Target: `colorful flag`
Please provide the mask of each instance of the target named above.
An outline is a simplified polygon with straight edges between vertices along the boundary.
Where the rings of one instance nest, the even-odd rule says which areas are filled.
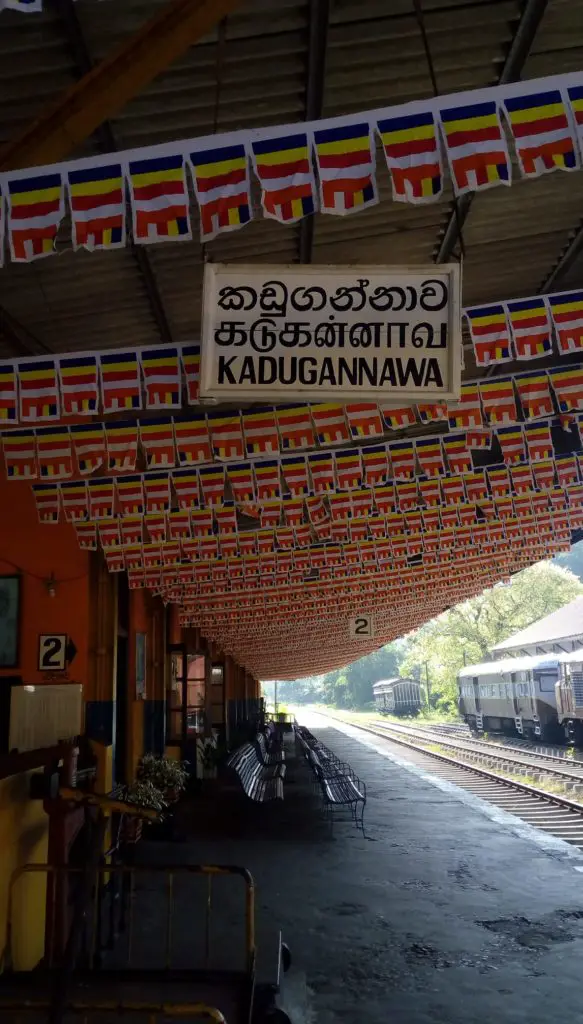
[[[175,408],[181,408],[182,403],[181,386],[181,372],[178,348],[171,346],[160,349],[143,349],[138,352],[144,380],[145,404],[146,409]]]
[[[203,497],[204,503],[210,506],[221,506],[224,501],[225,475],[225,468],[222,466],[210,466],[208,467],[200,467],[198,471]]]
[[[9,480],[34,479],[38,476],[36,438],[33,430],[13,430],[2,435],[2,443],[5,463],[6,475]]]
[[[518,414],[513,386],[513,379],[509,378],[496,378],[480,382],[479,390],[486,420],[489,424],[495,425],[518,422]]]
[[[281,500],[271,500],[262,502],[260,508],[260,523],[261,529],[271,528],[272,529],[281,525],[282,505]]]
[[[256,542],[256,532],[249,532],[244,534],[239,534],[239,549],[241,556],[252,556],[256,554],[257,547]]]
[[[551,327],[548,309],[544,298],[532,298],[507,303],[506,306],[511,334],[513,339],[517,360],[530,360],[543,355],[552,349]]]
[[[311,406],[311,412],[316,431],[317,439],[320,444],[326,444],[350,440],[350,436],[346,422],[343,407],[332,403]]]
[[[305,456],[288,457],[281,460],[281,468],[285,484],[291,496],[295,497],[307,495],[310,491],[307,465]]]
[[[54,524],[59,522],[60,514],[59,487],[58,483],[52,483],[48,484],[40,484],[32,485],[39,521],[44,524]]]
[[[376,495],[370,489],[365,488],[352,492],[350,496],[351,500],[353,517],[368,517],[373,514]]]
[[[142,408],[142,401],[139,364],[137,352],[125,352],[105,353],[100,355],[101,380],[103,411],[107,413],[125,410],[136,410]]]
[[[423,478],[418,480],[419,491],[422,504],[426,506],[433,507],[441,504],[441,490],[438,478]]]
[[[368,123],[359,123],[314,131],[314,138],[320,185],[321,208],[323,212],[342,215],[361,210],[378,202],[375,179],[375,156]]]
[[[334,456],[336,472],[336,478],[338,486],[341,490],[352,490],[362,487],[363,481],[362,477],[363,475],[361,459],[361,454],[359,449],[346,449],[336,452]],[[385,469],[386,467],[386,451],[385,453]]]
[[[17,378],[14,364],[10,363],[4,364],[0,363],[0,425],[4,422],[13,423],[17,422]],[[1,218],[1,196],[0,198],[0,220]],[[0,238],[0,248],[1,246],[1,236]]]
[[[447,421],[448,415],[448,410],[447,403],[442,402],[437,403],[423,404],[417,404],[417,411],[419,418],[422,423],[439,422],[443,422]]]
[[[532,472],[536,488],[540,490],[548,490],[554,486],[555,474],[555,466],[553,457],[532,463]]]
[[[166,156],[130,161],[128,179],[133,218],[133,231],[134,239],[137,243],[183,240],[187,240],[192,237],[190,224],[188,192],[186,182],[184,160],[182,154]]]
[[[174,432],[179,465],[189,465],[211,461],[213,457],[206,418],[203,414],[186,420],[174,419]]]
[[[71,425],[70,432],[74,451],[79,471],[82,475],[90,475],[104,463],[106,456],[106,445],[104,423],[89,424]]]
[[[200,538],[211,537],[213,534],[213,512],[211,508],[208,509],[193,509],[190,514],[193,534],[194,538]]]
[[[468,474],[464,474],[463,479],[463,483],[467,497],[469,502],[478,504],[488,497],[488,489],[484,470],[480,469]]]
[[[184,376],[186,384],[187,404],[198,404],[200,381],[200,345],[196,344],[178,346],[178,351],[181,359]]]
[[[491,449],[493,436],[491,429],[479,429],[477,430],[468,430],[465,435],[467,447],[473,450],[487,450]]]
[[[402,512],[419,507],[419,498],[417,480],[414,481],[400,481],[395,484],[397,508]]]
[[[464,310],[467,318],[477,366],[488,366],[510,361],[513,357],[509,330],[505,310],[502,304],[472,308]]]
[[[510,162],[501,124],[496,100],[440,110],[440,114],[454,191],[458,195],[502,184],[510,185]]]
[[[583,291],[572,291],[549,296],[548,297],[551,316],[557,336],[559,353],[564,354],[580,351],[583,347]]]
[[[525,462],[527,458],[523,429],[521,425],[514,425],[514,426],[503,428],[498,428],[496,432],[501,449],[503,462],[507,465],[511,465],[517,463]]]
[[[465,433],[458,435],[450,435],[443,438],[442,443],[450,472],[455,473],[463,473],[472,471],[472,460]]]
[[[17,364],[17,371],[19,382],[19,415],[21,423],[35,422],[58,419],[60,414],[59,393],[56,364],[55,360],[40,359],[33,361],[22,361]]]
[[[294,527],[302,525],[304,516],[304,509],[303,500],[299,499],[284,499],[282,505],[284,520],[287,526]]]
[[[251,218],[250,185],[248,163],[244,144],[235,144],[230,146],[213,148],[191,154],[190,160],[196,195],[200,210],[201,237],[204,242],[210,240],[223,231],[232,231],[249,222]]]
[[[226,503],[220,508],[215,509],[214,514],[215,521],[219,534],[232,534],[237,533],[237,516],[235,507],[233,503]]]
[[[59,170],[44,174],[27,176],[9,179],[7,192],[9,217],[8,222],[10,249],[13,262],[27,262],[51,255],[54,251],[54,245],[60,224],[65,212],[63,181]]]
[[[554,412],[553,402],[550,387],[549,377],[545,371],[540,371],[516,375],[514,379],[525,419],[530,420],[543,416],[552,416]]]
[[[329,519],[329,513],[323,500],[320,496],[315,496],[306,498],[306,508],[310,522],[314,525],[325,522]]]
[[[312,489],[314,494],[324,494],[334,490],[335,483],[334,474],[334,458],[332,453],[328,452],[316,452],[308,456],[308,461],[312,483]]]
[[[108,457],[108,471],[134,472],[136,464],[138,447],[138,423],[127,421],[121,422],[110,422],[105,425],[106,440]]]
[[[491,495],[495,498],[508,496],[511,491],[509,474],[507,469],[502,467],[487,468],[487,473]]]
[[[396,430],[416,425],[416,415],[414,406],[396,408],[388,406],[386,407],[381,407],[381,411],[386,427],[390,429]]]
[[[527,177],[535,177],[557,169],[568,170],[576,169],[579,163],[566,105],[559,89],[504,99],[504,105],[514,140],[517,157],[522,174]]]
[[[559,486],[565,488],[579,483],[579,477],[577,459],[575,455],[561,455],[555,457],[555,464],[557,479]]]
[[[245,447],[242,427],[241,414],[209,413],[207,419],[213,454],[215,458],[222,460],[237,459],[245,458]]]
[[[301,448],[307,448],[315,445],[315,436],[310,413],[310,407],[293,405],[285,407],[279,407],[275,410],[282,450],[286,451]]]
[[[230,485],[233,498],[236,502],[246,504],[256,500],[253,476],[253,468],[250,463],[244,462],[245,463],[232,464],[227,467],[227,474]]]
[[[112,249],[123,247],[125,243],[125,208],[124,181],[121,164],[117,163],[103,166],[70,170],[67,175],[69,200],[71,212],[73,249],[77,250],[83,247],[89,250]]]
[[[583,409],[583,366],[573,366],[569,368],[552,370],[549,371],[551,382],[559,407],[559,413],[567,413],[573,410]]]
[[[67,481],[60,484],[60,489],[64,514],[67,521],[75,523],[81,521],[86,520],[88,516],[88,500],[87,485],[86,481]]]
[[[461,475],[448,476],[441,479],[441,484],[444,501],[446,505],[456,505],[464,501],[465,497],[464,488],[464,484],[468,478]],[[474,474],[469,475],[474,477]],[[468,492],[468,499],[470,497]],[[470,500],[474,500],[472,497]]]
[[[277,430],[277,422],[274,408],[269,408],[250,413],[243,413],[242,419],[246,450],[248,455],[263,453],[277,453],[279,449],[279,436]]]
[[[392,181],[393,199],[418,204],[434,200],[441,194],[443,175],[437,127],[434,114],[430,111],[381,119],[376,124],[383,146]]]
[[[48,427],[36,429],[37,459],[40,478],[66,479],[73,475],[73,458],[71,438],[67,427]]]
[[[483,426],[483,421],[478,384],[468,384],[461,387],[459,402],[448,404],[449,425],[451,429],[469,428],[474,427],[479,428]]]
[[[510,471],[513,489],[516,494],[523,494],[530,493],[534,488],[534,484],[531,465],[527,464],[525,465],[511,466]]]
[[[159,472],[143,474],[143,482],[146,513],[154,513],[167,512],[170,508],[170,477],[167,473]]]
[[[361,450],[363,471],[363,483],[368,487],[376,487],[387,482],[389,471],[387,448],[385,444],[380,446],[368,447]]]
[[[131,517],[142,516],[144,512],[145,506],[143,484],[143,479],[141,475],[132,475],[134,476],[120,477],[115,480],[119,511],[122,517]]]
[[[383,424],[377,403],[359,403],[357,404],[350,404],[345,406],[345,412],[348,422],[352,438],[373,437],[383,435]]]
[[[88,481],[89,515],[89,520],[97,520],[113,517],[114,503],[114,482],[110,479],[101,478]]]
[[[440,438],[418,438],[415,443],[415,450],[418,462],[423,474],[429,477],[440,476],[445,473],[445,468]]]
[[[415,476],[415,457],[414,446],[412,441],[393,442],[387,446],[388,453],[392,470],[392,475],[395,480],[405,480],[410,479]]]
[[[99,395],[99,384],[97,358],[93,356],[77,356],[73,357],[61,357],[58,366],[62,404],[62,412],[63,416],[93,415],[98,411]]]
[[[279,461],[275,460],[256,462],[253,466],[253,470],[255,478],[257,499],[261,501],[277,498],[281,498],[280,469]],[[248,500],[255,500],[253,497]]]
[[[173,421],[171,418],[159,419],[152,418],[139,420],[139,431],[140,441],[146,455],[147,468],[175,466],[176,461]]]
[[[97,551],[97,524],[94,522],[87,522],[83,523],[77,522],[75,525],[75,530],[79,546],[81,550]]]
[[[122,543],[124,547],[142,544],[144,539],[143,532],[143,520],[142,515],[130,515],[123,518],[120,523]],[[119,494],[119,479],[117,485]]]
[[[255,172],[262,186],[262,204],[266,217],[285,223],[293,223],[315,212],[315,203],[314,199],[315,185],[308,139],[306,132],[300,132],[256,141],[251,143],[251,150]]]

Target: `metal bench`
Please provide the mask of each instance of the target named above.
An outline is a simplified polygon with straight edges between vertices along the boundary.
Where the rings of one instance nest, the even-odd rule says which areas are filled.
[[[285,766],[280,764],[266,767],[259,762],[256,747],[251,743],[246,743],[235,751],[228,759],[227,764],[236,774],[246,795],[256,803],[263,803],[278,799],[283,799],[283,776],[285,772]]]
[[[316,770],[318,774],[325,807],[330,811],[335,806],[345,805],[350,806],[354,823],[364,831],[363,819],[366,802],[366,785],[353,774],[349,775],[338,774],[326,776],[319,766]]]
[[[264,734],[260,732],[253,741],[258,751],[258,757],[261,763],[265,766],[281,765],[285,760],[285,755],[283,751],[277,750],[268,750],[268,746],[266,738]]]

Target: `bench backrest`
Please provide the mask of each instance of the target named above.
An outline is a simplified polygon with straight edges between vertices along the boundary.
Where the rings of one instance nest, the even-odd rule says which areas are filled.
[[[245,791],[251,788],[254,781],[262,772],[262,766],[259,762],[256,751],[252,743],[246,743],[232,754],[228,760],[227,765],[233,769],[237,774]]]

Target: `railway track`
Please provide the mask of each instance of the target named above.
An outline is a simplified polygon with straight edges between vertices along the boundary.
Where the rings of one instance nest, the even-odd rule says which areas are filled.
[[[404,727],[388,725],[383,728],[370,725],[357,724],[336,716],[328,715],[329,719],[341,722],[407,749],[407,759],[428,773],[454,784],[550,835],[561,839],[583,852],[583,804],[561,795],[549,792],[479,765],[458,760],[454,756],[425,748],[422,743],[442,743],[443,736],[424,737],[420,739],[405,735],[408,730]],[[581,777],[577,775],[574,780],[579,781]]]

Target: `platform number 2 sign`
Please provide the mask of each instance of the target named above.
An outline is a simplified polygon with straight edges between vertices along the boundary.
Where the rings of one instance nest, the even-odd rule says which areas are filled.
[[[374,623],[374,619],[372,614],[364,613],[349,620],[349,629],[350,637],[356,639],[373,638],[375,634]]]
[[[44,634],[39,636],[39,656],[38,665],[39,671],[45,672],[64,671],[66,667],[67,653],[67,642],[68,638],[66,634],[60,635],[48,635]]]

